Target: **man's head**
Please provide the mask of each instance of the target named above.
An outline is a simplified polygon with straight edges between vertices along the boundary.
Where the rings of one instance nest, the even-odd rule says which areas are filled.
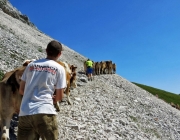
[[[59,54],[61,54],[62,48],[62,47],[61,43],[55,40],[53,40],[50,42],[49,43],[47,46],[46,51],[48,56],[50,57],[54,57],[54,58],[58,57]]]

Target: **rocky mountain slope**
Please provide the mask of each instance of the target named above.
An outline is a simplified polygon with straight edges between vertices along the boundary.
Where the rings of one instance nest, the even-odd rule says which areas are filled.
[[[124,78],[116,74],[110,75],[103,75],[95,76],[93,81],[89,82],[83,72],[83,63],[87,58],[76,52],[63,44],[64,50],[60,60],[62,61],[66,61],[77,66],[77,83],[78,87],[72,90],[70,97],[74,105],[68,105],[66,101],[66,95],[60,105],[61,105],[61,109],[58,115],[60,138],[62,140],[180,140],[180,112],[168,104],[142,89],[133,84]],[[54,38],[52,38],[38,30],[35,26],[31,26],[19,19],[13,17],[4,12],[0,7],[0,70],[7,72],[22,64],[23,60],[35,58],[37,59],[45,57],[45,50],[47,43]]]

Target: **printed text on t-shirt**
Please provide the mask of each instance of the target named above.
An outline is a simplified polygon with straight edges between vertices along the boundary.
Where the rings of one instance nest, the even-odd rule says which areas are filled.
[[[30,66],[30,71],[34,71],[43,72],[48,72],[54,75],[55,74],[56,74],[57,69],[53,67],[48,66],[34,65],[32,66]]]

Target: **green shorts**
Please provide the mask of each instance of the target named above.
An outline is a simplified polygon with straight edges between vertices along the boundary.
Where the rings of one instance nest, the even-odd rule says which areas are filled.
[[[18,130],[18,134],[17,139],[20,140],[39,140],[40,136],[42,140],[58,140],[59,133],[58,132],[57,116],[53,114],[34,114],[36,115],[21,116],[19,117]]]

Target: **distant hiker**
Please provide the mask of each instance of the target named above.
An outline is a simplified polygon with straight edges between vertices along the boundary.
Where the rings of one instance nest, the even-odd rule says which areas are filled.
[[[93,68],[93,63],[89,58],[86,62],[87,70],[88,81],[91,80],[92,82],[92,78]]]

